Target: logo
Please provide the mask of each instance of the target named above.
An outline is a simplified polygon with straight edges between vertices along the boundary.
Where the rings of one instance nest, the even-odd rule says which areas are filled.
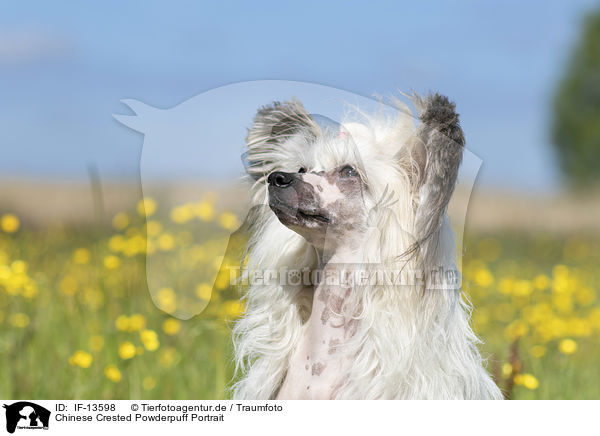
[[[8,405],[2,405],[6,410],[6,428],[9,433],[14,433],[15,429],[41,429],[48,430],[49,422],[51,412],[43,407],[31,402],[21,401]]]

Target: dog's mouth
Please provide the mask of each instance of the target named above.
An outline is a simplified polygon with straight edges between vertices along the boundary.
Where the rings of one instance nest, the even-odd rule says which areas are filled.
[[[321,214],[312,214],[308,213],[298,210],[297,212],[297,216],[299,216],[304,219],[309,220],[313,220],[318,221],[324,223],[329,223],[330,219],[327,217]]]
[[[326,224],[330,223],[330,218],[322,213],[317,212],[298,209],[293,208],[287,205],[280,202],[276,202],[275,204],[271,204],[271,207],[278,217],[280,212],[289,217],[293,217],[301,221],[308,221],[317,222],[321,223]]]

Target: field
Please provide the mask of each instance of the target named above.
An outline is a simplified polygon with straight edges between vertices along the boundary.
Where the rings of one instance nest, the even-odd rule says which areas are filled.
[[[482,350],[489,358],[488,367],[510,398],[521,399],[600,399],[600,386],[596,381],[600,378],[600,353],[598,348],[600,335],[600,307],[596,294],[600,286],[600,272],[597,267],[600,260],[600,241],[589,236],[562,236],[541,233],[536,235],[512,234],[467,235],[463,270],[464,286],[474,306],[473,323],[475,330],[485,343]]]
[[[229,325],[244,309],[235,290],[229,288],[228,259],[223,260],[229,233],[240,224],[240,216],[220,207],[213,194],[207,193],[196,202],[167,207],[149,198],[136,207],[113,214],[111,226],[99,224],[29,225],[26,219],[8,211],[0,212],[0,368],[0,397],[14,399],[95,399],[225,399],[232,374]],[[473,325],[483,341],[482,350],[488,358],[488,366],[509,398],[524,399],[600,398],[600,307],[597,294],[600,287],[600,238],[584,234],[486,231],[466,234],[463,265],[465,292],[474,304]]]

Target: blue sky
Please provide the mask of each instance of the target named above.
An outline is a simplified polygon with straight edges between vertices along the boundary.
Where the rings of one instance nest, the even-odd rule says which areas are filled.
[[[569,50],[578,38],[582,15],[596,5],[595,1],[569,1],[484,3],[480,2],[371,2],[362,4],[347,2],[244,3],[156,2],[132,3],[120,2],[4,2],[0,8],[0,138],[1,149],[0,174],[28,177],[87,178],[87,164],[97,164],[103,178],[137,178],[143,137],[112,119],[112,113],[129,113],[120,100],[130,97],[166,109],[211,89],[241,81],[271,79],[303,81],[326,85],[366,96],[394,94],[396,90],[441,91],[457,102],[469,148],[483,160],[479,183],[516,190],[551,190],[561,185],[548,138],[551,96],[567,61]],[[222,159],[218,173],[228,174],[241,164]],[[230,146],[241,150],[243,138]],[[223,129],[227,129],[227,116],[222,116]]]

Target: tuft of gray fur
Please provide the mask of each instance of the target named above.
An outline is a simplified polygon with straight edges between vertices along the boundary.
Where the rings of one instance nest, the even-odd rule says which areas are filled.
[[[460,126],[459,117],[455,110],[455,104],[445,96],[435,93],[423,98],[414,95],[413,100],[418,112],[421,123],[417,131],[417,136],[425,148],[426,162],[422,177],[415,188],[418,192],[418,204],[415,218],[416,244],[412,247],[413,251],[418,251],[422,261],[428,264],[436,258],[438,249],[437,242],[440,239],[433,236],[440,231],[448,205],[455,187],[459,167],[461,163],[465,141],[463,132]]]
[[[277,148],[284,142],[294,135],[300,135],[307,139],[315,138],[320,133],[320,128],[298,99],[294,99],[286,102],[277,102],[261,107],[256,114],[246,139],[248,150],[244,157],[247,173],[256,180],[264,177],[276,169],[277,163],[269,158],[277,154]]]

